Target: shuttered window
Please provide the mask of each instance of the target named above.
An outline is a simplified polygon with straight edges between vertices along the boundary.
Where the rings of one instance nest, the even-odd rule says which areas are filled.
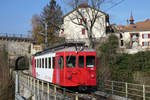
[[[146,39],[150,38],[150,34],[142,34],[142,38],[145,39]]]
[[[142,42],[142,46],[149,46],[149,42]]]
[[[82,35],[85,35],[85,29],[82,29]]]
[[[82,19],[80,19],[80,24],[82,24]]]

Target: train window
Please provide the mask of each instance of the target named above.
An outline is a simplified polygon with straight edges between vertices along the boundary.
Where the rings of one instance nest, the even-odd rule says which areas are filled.
[[[84,56],[79,56],[78,63],[79,61],[79,67],[84,67]]]
[[[44,58],[42,58],[42,68],[44,68]]]
[[[36,59],[36,61],[35,66],[38,67],[37,64],[38,59]]]
[[[49,56],[49,68],[51,68],[51,58]]]
[[[35,67],[38,67],[36,66],[37,64],[36,65],[37,60],[35,58]]]
[[[86,66],[89,67],[94,67],[95,65],[95,56],[86,56]]]
[[[63,56],[60,56],[60,68],[63,69],[64,59],[63,61]]]
[[[68,68],[75,67],[76,67],[76,56],[73,56],[69,55],[71,56],[66,56],[66,65]]]
[[[45,68],[47,68],[47,58],[45,58]]]
[[[55,57],[52,58],[53,62],[53,70],[55,67]]]
[[[39,59],[37,59],[37,67],[39,67]]]
[[[37,65],[38,62],[38,59],[36,59],[36,61],[35,66],[38,67],[38,63]]]
[[[40,61],[40,65],[39,63],[40,66],[39,67],[41,68],[41,59],[39,59]]]
[[[39,59],[39,68],[41,68],[41,59]]]

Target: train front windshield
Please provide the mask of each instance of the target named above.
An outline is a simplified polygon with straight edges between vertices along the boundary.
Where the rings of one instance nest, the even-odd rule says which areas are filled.
[[[86,66],[89,67],[94,67],[95,65],[95,56],[86,56]]]
[[[66,66],[69,68],[76,67],[76,58],[78,57],[74,56],[66,56]]]
[[[95,56],[91,55],[87,55],[85,56],[79,55],[78,57],[74,55],[68,55],[70,56],[66,56],[66,67],[69,68],[75,68],[75,67],[79,66],[79,68],[83,68],[85,63],[86,63],[86,67],[95,67]],[[77,57],[78,59],[78,65],[77,64]]]

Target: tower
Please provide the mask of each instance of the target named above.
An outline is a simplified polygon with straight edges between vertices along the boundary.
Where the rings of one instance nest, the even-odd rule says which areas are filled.
[[[134,21],[133,16],[131,11],[130,20],[129,19],[130,23],[130,24],[134,24]]]

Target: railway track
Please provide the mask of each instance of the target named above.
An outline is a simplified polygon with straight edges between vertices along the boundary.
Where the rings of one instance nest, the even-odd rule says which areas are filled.
[[[70,90],[68,88],[64,88],[54,84],[49,83],[49,88],[52,94],[53,92],[54,94],[54,86],[57,90],[56,96],[58,96],[60,100],[114,100],[109,98],[108,98],[103,95],[100,94],[100,91],[93,92],[89,93],[88,91],[88,93],[76,91]],[[40,80],[36,78],[33,79],[38,80],[39,80],[39,84],[41,88],[43,83],[44,87],[43,93],[44,92],[43,94],[47,93],[47,84],[48,82],[41,80]],[[21,72],[22,74],[28,76],[32,77],[31,75],[27,73]],[[40,93],[42,93],[41,91]],[[79,99],[76,99],[77,98]]]

